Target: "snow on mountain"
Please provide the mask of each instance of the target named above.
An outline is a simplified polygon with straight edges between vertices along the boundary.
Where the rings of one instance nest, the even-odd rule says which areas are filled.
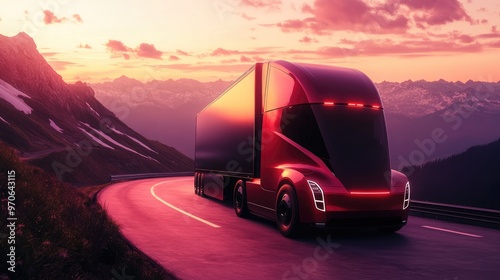
[[[11,86],[11,85],[0,79],[0,98],[1,98],[8,102],[12,105],[18,110],[23,112],[26,114],[31,114],[33,109],[28,105],[26,104],[24,100],[19,97],[21,96],[27,98],[32,98],[26,94],[25,94]]]
[[[413,82],[409,80],[401,83],[391,82],[376,83],[376,86],[382,98],[384,107],[387,112],[405,116],[412,118],[418,118],[438,112],[453,114],[461,108],[465,109],[472,107],[477,111],[488,113],[500,113],[500,82],[480,82],[468,81],[467,83],[457,82],[449,82],[442,80],[430,82],[422,80]]]
[[[79,127],[77,128],[79,129],[83,132],[94,141],[98,143],[100,145],[106,148],[108,148],[114,150],[115,150],[115,148],[105,143],[99,138],[90,133],[83,128]]]
[[[159,81],[155,80],[144,83],[126,76],[122,76],[112,81],[90,85],[95,91],[96,98],[105,106],[111,110],[132,128],[136,130],[143,135],[174,147],[190,157],[194,158],[194,126],[196,113],[222,93],[232,82],[220,80],[212,82],[202,82],[191,79],[184,79]]]
[[[125,133],[123,133],[119,131],[114,128],[111,128],[111,130],[118,134],[127,136],[128,137],[132,140],[139,144],[145,148],[155,153],[158,153],[152,149],[139,140]]]
[[[82,124],[98,135],[99,136],[96,136],[100,139],[104,138],[107,141],[127,151],[134,153],[143,157],[147,159],[153,160],[159,163],[158,161],[148,156],[142,154],[120,143],[102,131],[100,130],[95,129],[88,124],[87,123],[79,122]],[[92,134],[87,132],[87,134],[92,135]],[[97,137],[92,137],[95,139]]]
[[[86,104],[90,110],[98,116],[100,116],[98,112],[93,109],[87,102]]]
[[[53,120],[49,119],[49,125],[55,130],[60,133],[62,133],[63,129],[58,126]]]

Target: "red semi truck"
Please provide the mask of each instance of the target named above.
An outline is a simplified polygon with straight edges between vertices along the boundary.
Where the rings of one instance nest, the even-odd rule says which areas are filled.
[[[298,232],[301,225],[308,224],[318,227],[375,227],[385,231],[397,231],[407,223],[410,194],[410,186],[407,177],[401,173],[390,169],[389,152],[383,106],[377,90],[369,78],[357,70],[329,66],[274,61],[255,64],[216,99],[199,113],[196,119],[195,164],[194,193],[203,196],[208,195],[222,200],[232,198],[236,214],[241,217],[251,213],[276,221],[279,230],[285,236],[291,236]]]

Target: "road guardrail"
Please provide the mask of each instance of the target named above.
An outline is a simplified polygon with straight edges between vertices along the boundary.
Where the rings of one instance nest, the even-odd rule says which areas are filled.
[[[195,172],[175,172],[173,173],[146,173],[134,174],[112,175],[110,176],[110,180],[111,182],[123,180],[127,180],[142,179],[150,178],[171,177],[189,176],[193,176]]]
[[[412,200],[410,204],[410,212],[412,215],[426,218],[430,218],[473,225],[486,227],[500,229],[500,211],[496,210],[454,205],[430,202]]]

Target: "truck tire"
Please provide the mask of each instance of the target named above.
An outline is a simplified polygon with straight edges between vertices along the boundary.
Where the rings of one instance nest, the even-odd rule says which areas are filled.
[[[199,186],[198,195],[202,197],[205,197],[204,190],[204,174],[202,173],[200,173],[199,178]]]
[[[235,185],[233,195],[233,203],[235,212],[238,217],[243,217],[241,218],[248,216],[248,211],[246,195],[246,185],[244,181],[243,180],[239,180]]]
[[[296,195],[294,190],[289,184],[285,184],[280,188],[276,203],[276,218],[277,226],[282,235],[289,238],[298,235],[300,229],[298,210],[298,204]]]
[[[195,172],[194,179],[194,192],[197,196],[198,193],[199,187],[199,173],[197,172]]]

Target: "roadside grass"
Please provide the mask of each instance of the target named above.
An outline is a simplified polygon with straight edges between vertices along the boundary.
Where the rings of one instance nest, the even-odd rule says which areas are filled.
[[[83,193],[70,185],[59,181],[42,170],[21,161],[12,149],[0,142],[0,177],[1,191],[0,195],[1,211],[0,248],[2,259],[0,266],[0,279],[8,278],[15,279],[178,279],[173,275],[165,270],[129,243],[119,232],[119,228],[93,198],[95,193],[106,185],[85,189]],[[14,214],[16,218],[15,245],[16,264],[14,273],[8,271],[7,254],[13,244],[8,244],[7,239],[9,232],[6,226],[8,214],[7,203],[7,187],[8,173],[11,169],[15,171],[15,210]]]

